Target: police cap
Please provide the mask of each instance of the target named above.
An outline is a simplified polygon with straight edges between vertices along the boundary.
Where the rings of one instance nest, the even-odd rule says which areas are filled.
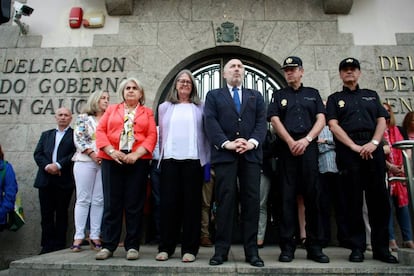
[[[295,56],[289,56],[284,60],[283,65],[281,68],[284,69],[288,67],[302,67],[302,61],[299,57]]]
[[[339,67],[339,71],[347,67],[350,67],[360,69],[360,64],[358,60],[354,58],[350,57],[348,57],[340,62]]]

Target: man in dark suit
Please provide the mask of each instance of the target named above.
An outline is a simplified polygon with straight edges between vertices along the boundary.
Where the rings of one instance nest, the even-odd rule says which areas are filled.
[[[215,253],[210,260],[210,265],[219,265],[226,261],[230,247],[236,203],[236,198],[240,198],[243,241],[246,260],[253,266],[262,267],[264,263],[258,254],[258,249],[256,240],[257,236],[259,212],[260,177],[262,157],[262,146],[266,133],[265,107],[263,97],[260,92],[242,87],[244,76],[244,66],[239,59],[231,59],[224,67],[224,76],[227,84],[225,88],[209,91],[207,95],[204,109],[205,129],[211,144],[211,163],[214,168],[216,176],[216,185],[215,189],[217,206],[216,222]],[[237,197],[238,185],[241,194]]]
[[[55,116],[57,123],[57,128],[48,130],[42,133],[40,139],[34,152],[34,159],[39,168],[33,187],[38,188],[41,213],[41,222],[42,232],[41,243],[42,249],[40,254],[51,252],[65,248],[66,242],[66,235],[68,224],[68,210],[70,201],[74,190],[73,165],[71,159],[76,150],[73,139],[73,129],[69,126],[72,119],[72,113],[66,108],[62,107],[57,110]]]

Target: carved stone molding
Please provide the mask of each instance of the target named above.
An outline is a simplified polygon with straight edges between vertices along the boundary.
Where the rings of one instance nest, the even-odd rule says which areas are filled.
[[[349,13],[351,9],[353,4],[353,0],[323,0],[323,8],[325,13],[328,14],[347,14]]]
[[[134,0],[105,0],[106,9],[109,16],[110,15],[116,16],[119,15],[131,15],[133,12],[133,6]]]

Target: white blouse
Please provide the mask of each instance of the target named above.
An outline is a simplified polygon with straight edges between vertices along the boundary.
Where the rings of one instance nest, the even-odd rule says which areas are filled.
[[[197,133],[195,128],[196,124],[194,122],[195,118],[192,110],[192,104],[188,103],[182,103],[180,104],[175,104],[174,109],[172,113],[170,121],[169,132],[167,136],[167,140],[165,144],[164,153],[163,159],[170,159],[170,158],[178,160],[192,159],[194,160],[199,159],[198,155],[197,140]]]

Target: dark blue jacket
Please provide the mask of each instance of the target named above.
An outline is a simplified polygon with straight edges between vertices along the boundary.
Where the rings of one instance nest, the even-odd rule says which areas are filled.
[[[243,155],[248,162],[261,163],[263,155],[262,150],[262,144],[265,138],[267,128],[266,123],[266,110],[263,97],[259,91],[250,89],[242,88],[242,101],[240,115],[237,111],[231,95],[226,87],[209,91],[206,96],[204,110],[205,130],[211,144],[211,163],[232,162],[238,158],[238,154],[233,151],[229,151],[221,148],[221,145],[227,140],[232,141],[238,138],[244,138],[247,140],[253,138],[259,142],[258,148],[253,150],[248,151]]]
[[[16,198],[16,194],[18,190],[17,183],[14,170],[11,164],[7,162],[7,163],[0,159],[0,224],[6,224],[6,217],[7,213],[8,213],[14,209],[15,200]],[[5,174],[4,179],[1,177],[5,169]]]

